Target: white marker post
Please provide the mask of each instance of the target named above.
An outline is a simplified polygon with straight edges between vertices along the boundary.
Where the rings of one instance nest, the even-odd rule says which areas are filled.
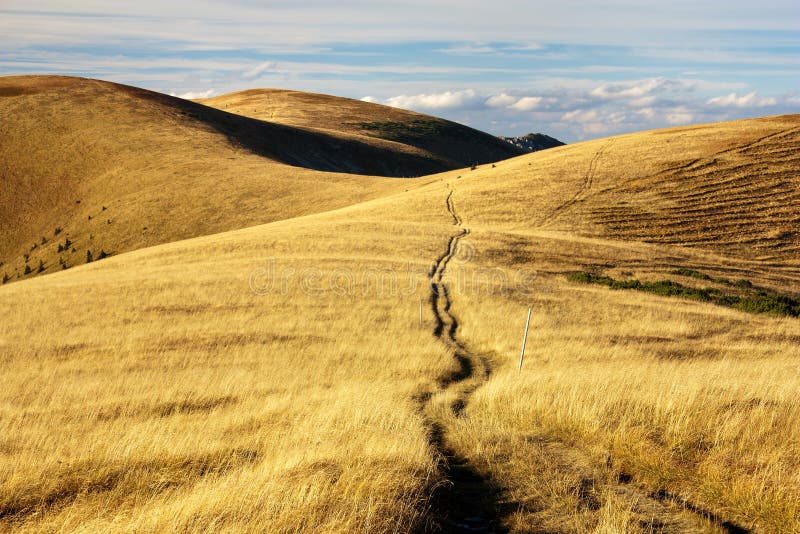
[[[529,307],[524,333],[522,344],[520,357],[519,364],[519,372],[521,372],[526,344],[530,320],[531,317],[532,307]]]

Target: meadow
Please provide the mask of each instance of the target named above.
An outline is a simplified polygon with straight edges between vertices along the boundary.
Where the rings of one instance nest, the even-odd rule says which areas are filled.
[[[800,263],[796,213],[798,117],[791,116],[644,133],[574,145],[386,187],[360,202],[263,224],[149,247],[0,287],[0,529],[17,531],[348,532],[466,531],[468,520],[484,530],[527,532],[788,532],[800,529],[798,366],[800,323],[793,317],[751,313],[707,302],[576,282],[569,273],[588,272],[617,279],[674,280],[688,285],[714,283],[682,274],[692,270],[798,297]],[[516,366],[527,308],[533,315],[522,371]]]

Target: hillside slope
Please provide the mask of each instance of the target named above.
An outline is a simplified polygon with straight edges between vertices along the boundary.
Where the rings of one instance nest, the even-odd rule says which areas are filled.
[[[357,100],[327,95],[279,89],[253,89],[200,100],[200,103],[237,114],[275,123],[323,133],[347,141],[355,141],[401,151],[424,154],[438,165],[436,172],[494,162],[522,154],[523,150],[505,143],[493,136],[457,123],[419,113]],[[420,172],[408,176],[424,174]]]
[[[100,81],[65,77],[0,77],[0,277],[23,278],[26,270],[49,272],[84,263],[89,250],[95,259],[103,253],[116,254],[134,249],[335,208],[413,186],[408,181],[319,171],[351,171],[402,176],[440,169],[429,154],[400,145],[370,144],[284,125],[268,123],[234,115],[188,101],[135,88]]]
[[[636,133],[561,147],[475,171],[461,189],[463,208],[476,225],[526,232],[535,229],[608,239],[686,246],[755,262],[792,265],[800,269],[800,171],[800,114]]]
[[[443,531],[467,515],[479,531],[498,521],[512,532],[792,532],[800,529],[800,407],[797,403],[799,319],[751,312],[677,296],[579,283],[568,276],[578,270],[641,281],[665,280],[727,287],[722,278],[798,297],[797,219],[777,202],[796,199],[797,115],[640,133],[567,146],[500,163],[428,177],[415,188],[323,213],[142,249],[61,273],[0,287],[0,387],[0,529],[45,530]],[[517,364],[527,310],[533,310],[523,367]],[[664,232],[672,217],[685,218],[684,234]]]

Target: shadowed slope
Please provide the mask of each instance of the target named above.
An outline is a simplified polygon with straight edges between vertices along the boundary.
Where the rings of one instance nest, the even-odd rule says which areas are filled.
[[[307,129],[332,135],[343,140],[356,141],[389,149],[423,155],[431,160],[439,171],[498,161],[522,154],[522,150],[493,136],[457,123],[419,113],[357,100],[327,95],[279,89],[253,89],[201,100],[201,103],[234,113],[284,125]]]
[[[413,186],[407,182],[373,177],[324,173],[312,169],[406,175],[439,169],[428,156],[392,146],[373,146],[357,140],[237,116],[192,102],[131,87],[80,78],[30,76],[0,78],[0,257],[0,276],[23,277],[26,270],[49,272],[85,262],[89,250],[95,259],[103,253],[118,253],[147,246],[335,208]]]

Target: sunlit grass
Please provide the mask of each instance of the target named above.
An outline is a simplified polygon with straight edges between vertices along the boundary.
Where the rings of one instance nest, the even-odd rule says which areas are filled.
[[[654,281],[671,273],[695,271],[795,294],[798,286],[796,236],[766,229],[792,222],[780,208],[738,212],[742,240],[764,240],[756,247],[734,243],[719,198],[750,194],[715,188],[724,178],[701,175],[692,160],[789,129],[789,119],[619,137],[595,163],[591,187],[585,186],[585,172],[606,140],[429,178],[431,186],[331,212],[137,251],[65,272],[0,288],[0,529],[49,530],[403,532],[432,526],[432,488],[444,483],[425,416],[444,423],[447,443],[505,491],[500,496],[504,524],[516,532],[615,532],[715,530],[714,525],[686,506],[747,528],[770,532],[799,530],[800,410],[797,402],[800,328],[797,319],[755,315],[683,298],[571,283],[565,273],[600,269],[614,277]],[[440,179],[452,184],[456,209],[471,232],[445,274],[462,343],[492,364],[488,381],[477,375],[452,389],[437,392],[436,379],[455,367],[451,352],[434,338],[426,275],[456,230],[445,206],[447,189]],[[719,158],[741,187],[758,179],[779,189],[795,178],[779,160],[769,177],[750,175],[738,163],[776,156],[726,152]],[[691,209],[707,204],[707,225],[687,214],[687,243],[674,242],[659,221],[680,216],[681,203],[660,186],[669,181]],[[534,311],[522,373],[516,370],[527,307]],[[463,417],[455,417],[448,406],[473,385]],[[273,287],[263,284],[267,266],[276,276]],[[694,168],[692,176],[664,168]],[[418,400],[432,392],[427,409]]]

